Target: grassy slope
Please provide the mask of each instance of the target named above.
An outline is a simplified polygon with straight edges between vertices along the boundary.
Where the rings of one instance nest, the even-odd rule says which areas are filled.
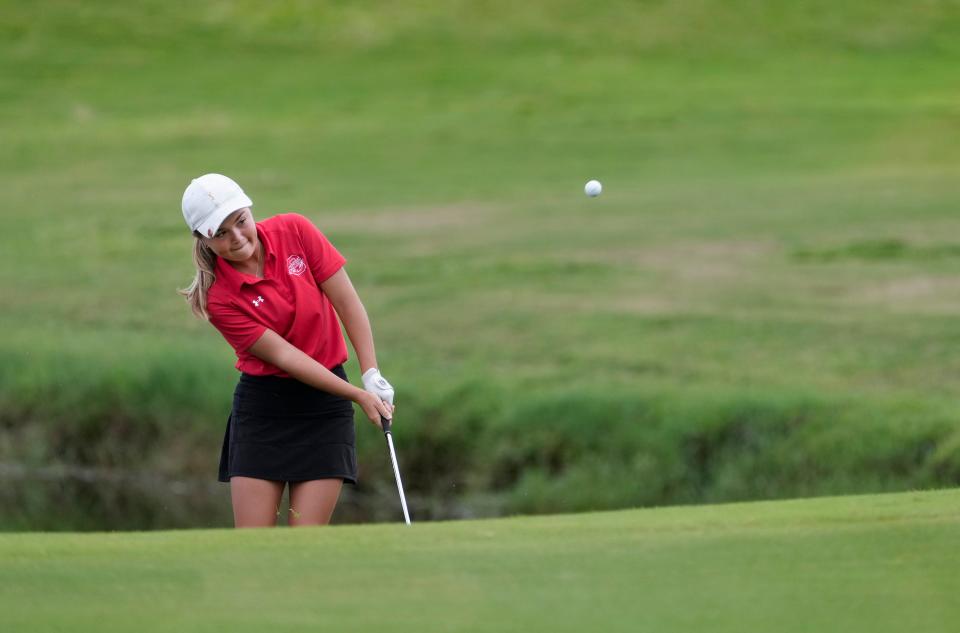
[[[418,3],[418,8],[286,2],[136,3],[5,2],[0,31],[0,187],[4,193],[0,248],[13,265],[0,268],[5,307],[0,316],[0,421],[23,432],[3,444],[4,458],[41,463],[57,459],[114,464],[160,437],[171,443],[200,428],[201,435],[152,460],[151,467],[204,472],[215,452],[232,382],[231,352],[206,325],[193,321],[172,290],[190,278],[189,241],[176,208],[183,185],[196,173],[219,169],[243,181],[263,214],[296,209],[312,217],[350,258],[349,269],[374,320],[382,366],[397,385],[414,445],[426,444],[432,426],[493,423],[509,437],[520,425],[549,423],[537,405],[564,395],[569,427],[621,402],[630,404],[605,423],[621,428],[639,423],[634,411],[664,408],[663,425],[753,406],[801,418],[815,408],[821,430],[839,421],[852,424],[847,438],[888,437],[889,428],[914,434],[918,455],[936,457],[943,481],[960,473],[957,331],[957,183],[958,9],[957,2],[737,2]],[[578,191],[589,176],[605,181],[605,196],[589,202]],[[855,473],[833,488],[864,489],[874,484]],[[612,499],[612,505],[664,498],[656,492]],[[440,486],[467,478],[455,470]],[[728,496],[762,493],[734,487]]]
[[[188,245],[175,207],[185,178],[213,166],[237,175],[262,200],[260,213],[296,208],[314,217],[344,249],[381,333],[383,354],[418,383],[493,362],[514,381],[579,375],[590,366],[601,385],[629,367],[627,379],[865,392],[955,390],[941,378],[955,363],[933,343],[948,335],[954,260],[913,254],[868,266],[856,257],[800,265],[790,254],[885,238],[952,243],[956,149],[951,148],[954,46],[946,37],[955,21],[954,3],[930,3],[930,15],[862,7],[819,17],[816,2],[791,11],[740,1],[739,12],[711,3],[611,4],[600,11],[568,2],[565,11],[497,11],[495,3],[467,18],[440,2],[402,21],[388,11],[301,8],[281,3],[261,16],[251,3],[222,3],[190,20],[162,4],[94,13],[10,8],[4,87],[4,247],[18,266],[4,269],[5,322],[24,334],[4,341],[20,360],[64,354],[94,367],[146,357],[149,365],[211,364],[230,356],[203,325],[194,323],[169,293],[189,276]],[[606,179],[610,195],[589,204],[576,192],[589,173]],[[25,388],[58,377],[10,374]],[[197,394],[179,384],[168,396],[189,401]],[[250,75],[259,80],[236,96],[237,84]],[[782,25],[781,32],[756,32],[757,24]]]
[[[959,491],[887,495],[414,525],[351,526],[304,530],[0,535],[0,627],[7,631],[306,630],[371,631],[692,631],[773,631],[916,632],[953,631],[960,616],[957,539],[960,535]]]

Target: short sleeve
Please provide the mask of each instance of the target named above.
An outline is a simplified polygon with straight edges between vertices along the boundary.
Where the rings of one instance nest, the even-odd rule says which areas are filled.
[[[238,354],[246,352],[263,334],[268,328],[262,324],[257,322],[234,306],[215,302],[208,302],[207,309],[210,322],[222,335]]]
[[[305,257],[317,284],[323,283],[346,263],[346,259],[311,221],[302,215],[295,215],[295,224],[299,233],[301,241],[305,251]]]

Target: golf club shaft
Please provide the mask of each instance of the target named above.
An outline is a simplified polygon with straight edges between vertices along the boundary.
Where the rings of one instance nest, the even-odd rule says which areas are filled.
[[[407,525],[411,524],[403,487],[390,428],[391,426],[390,421],[381,416],[382,427],[387,441],[396,482],[400,498],[405,521]]]

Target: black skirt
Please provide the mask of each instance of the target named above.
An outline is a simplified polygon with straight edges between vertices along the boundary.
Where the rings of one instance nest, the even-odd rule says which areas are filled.
[[[355,485],[358,474],[355,446],[354,409],[350,400],[314,388],[295,379],[272,376],[254,376],[243,373],[235,390],[232,409],[223,441],[218,480],[227,483],[235,475],[275,481],[294,482],[332,478],[338,478]],[[330,370],[346,381],[346,374],[341,364]]]

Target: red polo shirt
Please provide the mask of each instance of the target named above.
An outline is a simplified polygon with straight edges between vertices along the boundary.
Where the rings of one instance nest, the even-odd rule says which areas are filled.
[[[263,361],[248,352],[249,347],[260,338],[266,329],[270,329],[329,369],[348,360],[348,352],[336,313],[331,303],[319,286],[344,265],[346,260],[317,228],[306,218],[297,214],[282,214],[256,223],[258,237],[263,245],[265,257],[262,279],[238,271],[221,258],[217,258],[215,273],[216,280],[208,292],[207,307],[210,321],[236,351],[238,361],[235,368],[247,374],[289,376],[279,368]]]

